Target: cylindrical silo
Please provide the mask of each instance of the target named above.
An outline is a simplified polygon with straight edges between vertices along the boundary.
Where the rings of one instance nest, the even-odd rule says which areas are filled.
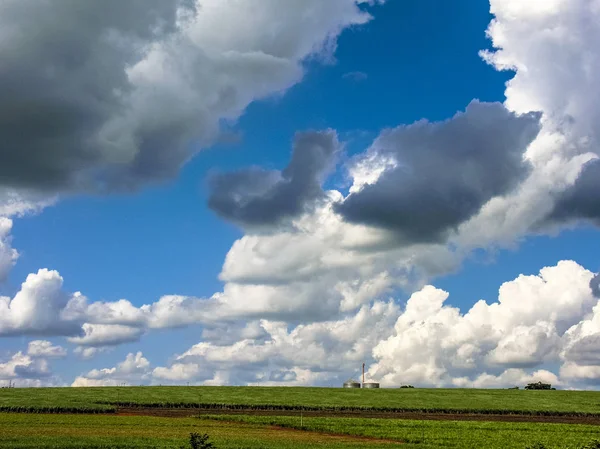
[[[352,380],[348,380],[350,381],[346,381],[343,385],[343,388],[361,388],[361,384],[358,382]]]
[[[375,382],[365,382],[367,383],[363,383],[362,388],[374,389],[379,388],[380,388],[380,384]]]

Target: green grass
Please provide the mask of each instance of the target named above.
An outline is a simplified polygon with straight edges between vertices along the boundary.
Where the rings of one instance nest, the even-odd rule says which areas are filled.
[[[232,423],[186,418],[122,417],[106,415],[48,415],[0,414],[0,449],[80,449],[122,449],[177,449],[186,443],[191,432],[208,433],[212,442],[216,445],[217,449],[301,449],[315,447],[338,449],[380,448],[382,443],[376,441],[372,442],[350,437],[329,436],[316,433],[284,430],[253,423]],[[396,447],[397,445],[383,442],[386,447]]]
[[[345,418],[303,418],[302,427],[300,423],[300,417],[282,417],[228,416],[218,415],[210,418],[220,422],[238,422],[262,425],[274,425],[310,431],[326,432],[398,440],[404,442],[402,448],[449,448],[524,449],[529,445],[538,442],[552,449],[577,448],[595,438],[600,438],[600,428],[596,426],[555,424],[454,421],[427,421]]]
[[[268,409],[350,409],[418,411],[498,413],[564,414],[583,415],[587,414],[600,415],[600,392],[576,391],[479,390],[473,389],[400,389],[356,390],[336,388],[214,387],[106,387],[96,388],[0,389],[0,411],[34,411],[45,408],[49,411],[100,411],[109,412],[113,410],[112,404],[169,407],[227,406],[234,408],[243,406]]]

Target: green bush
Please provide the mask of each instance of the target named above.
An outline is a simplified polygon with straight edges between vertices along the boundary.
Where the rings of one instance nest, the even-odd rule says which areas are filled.
[[[209,437],[207,434],[201,435],[197,433],[190,433],[189,446],[192,449],[216,449],[212,442],[209,442]],[[185,447],[181,447],[180,449],[185,449]]]

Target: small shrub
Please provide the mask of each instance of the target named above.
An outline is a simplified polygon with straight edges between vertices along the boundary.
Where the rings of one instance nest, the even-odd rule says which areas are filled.
[[[414,388],[414,386],[410,385],[403,385],[399,388]]]
[[[195,432],[190,434],[189,445],[190,449],[216,449],[212,442],[209,442],[209,437],[207,434],[201,435]],[[183,446],[179,449],[184,449],[188,446]]]

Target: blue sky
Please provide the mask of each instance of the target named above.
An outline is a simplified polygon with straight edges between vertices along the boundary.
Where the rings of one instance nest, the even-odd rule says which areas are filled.
[[[312,5],[314,31],[265,1],[261,17],[279,31],[262,36],[265,23],[252,21],[238,43],[234,28],[219,34],[219,20],[236,21],[242,7],[233,3],[214,16],[197,46],[212,59],[189,72],[201,80],[173,104],[182,104],[188,96],[201,102],[219,89],[233,94],[233,105],[209,104],[206,123],[190,125],[200,138],[185,140],[184,147],[196,154],[165,179],[154,174],[136,184],[134,193],[115,188],[106,194],[66,183],[55,190],[36,181],[24,186],[0,172],[2,188],[13,189],[28,202],[30,194],[58,194],[55,204],[24,216],[5,215],[13,220],[9,244],[20,253],[0,289],[0,294],[12,299],[28,275],[43,267],[61,273],[65,297],[81,292],[90,304],[100,302],[105,306],[125,298],[138,318],[94,315],[98,309],[87,310],[75,320],[92,326],[123,326],[139,336],[105,344],[75,339],[73,333],[50,331],[36,322],[35,312],[18,326],[10,323],[0,341],[0,381],[11,378],[12,355],[37,339],[68,348],[67,357],[52,359],[52,373],[41,366],[38,378],[21,380],[27,384],[79,384],[144,383],[269,383],[272,366],[289,374],[297,384],[326,384],[338,382],[358,359],[368,359],[373,377],[391,384],[406,378],[423,385],[498,386],[537,377],[568,386],[588,387],[596,377],[580,373],[594,368],[568,356],[582,337],[581,323],[590,319],[595,299],[588,284],[597,271],[600,246],[595,217],[577,215],[577,176],[572,170],[596,153],[593,114],[582,92],[589,79],[560,79],[566,88],[558,91],[550,69],[552,62],[537,56],[552,54],[557,41],[543,38],[551,23],[568,15],[564,5],[547,11],[536,3],[513,12],[510,0],[447,2],[432,0],[359,5],[353,0],[336,0],[329,6]],[[262,228],[243,220],[243,210],[212,209],[207,202],[217,194],[231,200],[233,192],[217,192],[210,179],[222,179],[225,185],[235,185],[231,173],[246,173],[251,180],[234,194],[264,200],[253,189],[263,181],[247,167],[259,167],[285,177],[297,132],[317,132],[331,128],[345,147],[335,169],[320,175],[323,187],[357,199],[364,192],[373,209],[333,214],[327,220],[342,216],[338,238],[322,236],[321,192],[308,198],[286,189],[289,203],[299,202],[301,211],[274,213],[278,220],[260,219]],[[436,293],[423,294],[424,321],[439,322],[451,306],[460,308],[462,322],[472,322],[465,315],[479,299],[496,303],[500,286],[524,275],[537,276],[543,267],[557,267],[552,278],[544,278],[546,287],[516,285],[524,298],[512,299],[554,311],[552,317],[504,318],[495,323],[493,316],[522,316],[510,299],[502,302],[507,311],[480,319],[478,326],[496,326],[495,350],[480,356],[467,356],[464,342],[449,355],[432,355],[439,373],[432,377],[401,368],[421,361],[399,359],[398,350],[421,330],[431,340],[446,338],[414,323],[405,329],[393,328],[409,297],[428,283],[451,294],[444,306],[436,305]],[[386,180],[350,196],[353,164],[375,149],[378,137],[385,129],[396,129],[398,144],[391,154],[414,169],[434,189],[469,193],[464,204],[479,201],[477,207],[441,232],[422,241],[410,241],[413,231],[386,222],[396,203],[404,215],[419,217],[419,199],[395,196],[398,191],[425,193],[392,170]],[[349,354],[339,371],[294,362],[263,321],[286,324],[291,347],[302,332],[312,335],[298,341]],[[403,145],[401,127],[423,119],[450,124],[448,147],[435,145],[424,162]],[[173,325],[151,321],[140,307],[173,294],[191,301],[177,306],[186,318]],[[388,277],[383,288],[353,301],[354,307],[331,306],[329,294],[340,285],[372,286],[383,272]],[[267,67],[258,85],[239,81],[260,63],[244,66],[255,53],[277,57],[302,71],[302,76]],[[345,232],[358,232],[358,239],[378,238],[383,246],[374,253],[345,253],[331,242],[340,241]],[[369,334],[369,343],[358,354],[331,329],[344,320],[357,320],[360,333]],[[592,144],[575,154],[547,146],[544,135],[563,131],[568,138],[586,137]],[[312,263],[313,251],[301,257],[295,254],[322,238],[320,270],[308,280],[297,276]],[[467,125],[456,119],[474,99],[486,104],[498,101],[493,123],[479,121],[487,111],[466,112]],[[486,163],[487,153],[529,154],[534,168],[519,178],[514,158],[499,156],[496,163]],[[469,152],[481,155],[462,161],[460,143],[476,139],[460,126],[491,127]],[[246,242],[267,245],[272,239],[280,239],[266,254],[277,265],[252,265],[258,250]],[[289,51],[276,45],[293,41],[300,48],[318,48],[328,37],[336,37],[335,51]],[[122,364],[114,375],[90,373],[93,368],[119,367],[128,354],[144,353],[131,370]],[[578,61],[586,48],[557,46],[556,60]],[[245,362],[237,359],[236,346],[263,360],[244,378]],[[486,204],[506,200],[502,226],[487,216]],[[169,124],[184,114],[157,103],[155,116]],[[221,53],[242,55],[234,71],[221,74]],[[511,173],[501,187],[482,185],[504,166]],[[552,221],[565,197],[575,212],[567,220]],[[110,174],[113,166],[104,162],[76,174],[83,179],[91,173]],[[494,18],[503,24],[505,36],[496,30],[496,47],[485,31]],[[427,172],[445,152],[451,163],[446,173]],[[532,81],[522,69],[499,71],[504,60],[544,76]],[[466,167],[478,163],[482,181],[470,185]],[[33,308],[43,311],[48,297],[41,287]],[[545,187],[540,173],[548,173],[563,190]],[[479,51],[494,51],[500,58],[488,65]],[[233,339],[226,342],[202,330],[215,328]],[[564,132],[561,114],[571,114],[573,130]],[[158,167],[177,151],[165,145]],[[584,1],[571,17],[585,17],[589,2]],[[417,270],[420,282],[404,282],[407,271]],[[564,171],[549,169],[551,157],[560,158]],[[440,130],[432,125],[419,138],[424,142]],[[321,293],[323,310],[307,313]],[[476,334],[452,336],[458,341],[478,341]],[[327,265],[339,253],[347,265]],[[8,144],[5,154],[29,147]],[[541,116],[527,122],[521,115],[536,112]],[[563,330],[560,315],[570,316],[569,326]],[[287,246],[295,238],[308,240],[299,246]],[[562,292],[553,300],[543,288]],[[94,348],[86,358],[73,351]],[[528,20],[533,11],[541,17],[534,25]],[[254,54],[244,47],[256,37]],[[359,313],[361,306],[371,315],[365,322]],[[35,365],[39,360],[32,356],[22,363]],[[470,365],[453,372],[447,365]],[[575,266],[556,265],[565,260],[576,261]],[[180,75],[167,73],[165,84]],[[496,376],[490,385],[482,373]],[[392,297],[389,310],[378,310]],[[600,59],[592,49],[592,65]],[[202,92],[202,83],[216,88]],[[564,27],[578,26],[565,18]],[[540,348],[528,354],[527,345]],[[7,128],[0,121],[0,137]],[[52,13],[61,12],[58,0]],[[542,349],[557,338],[552,349]],[[272,184],[273,196],[281,184]],[[179,365],[189,367],[182,376]],[[56,160],[63,154],[57,145]]]

